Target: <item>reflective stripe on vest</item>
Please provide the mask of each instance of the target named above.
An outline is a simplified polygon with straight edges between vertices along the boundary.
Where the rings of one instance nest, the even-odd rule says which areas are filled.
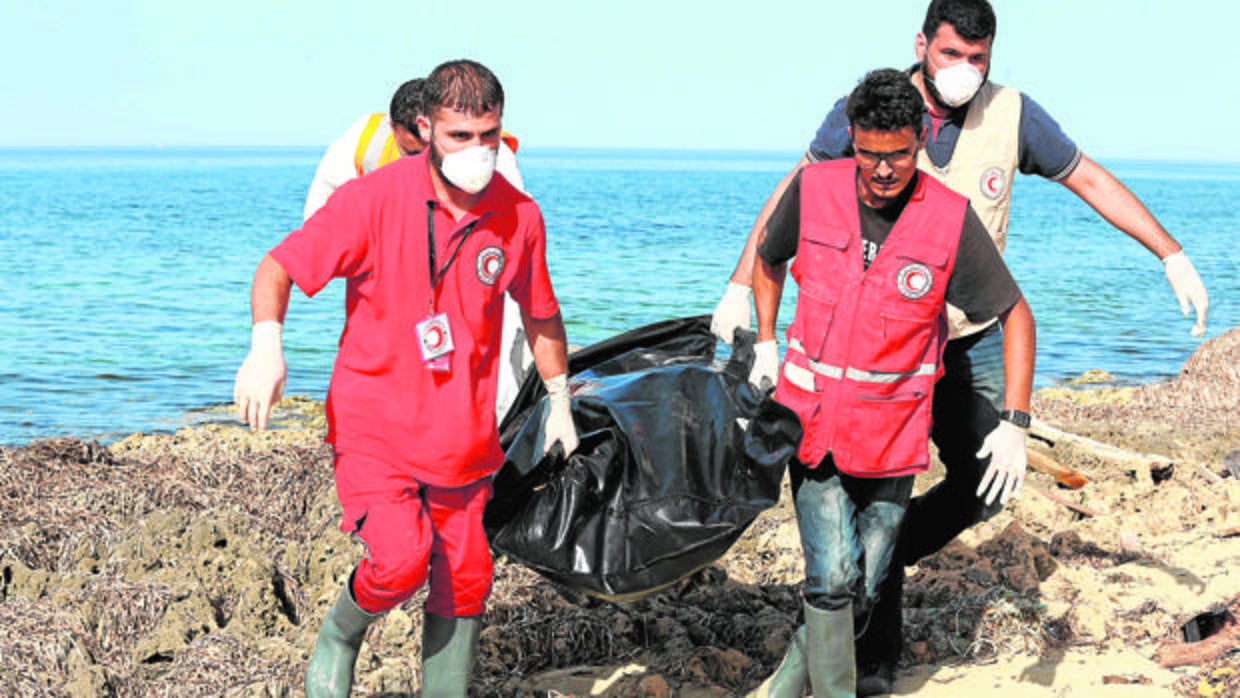
[[[820,362],[808,356],[800,340],[796,338],[789,338],[789,351],[797,351],[804,355],[808,366],[811,370],[830,379],[837,379],[845,378],[856,381],[880,384],[891,384],[910,377],[933,375],[937,372],[938,366],[934,363],[923,363],[914,370],[905,372],[880,372],[864,370],[851,367],[845,368]],[[803,384],[798,386],[808,390],[817,391],[811,380],[808,386]],[[800,377],[789,376],[795,383]]]
[[[388,115],[377,113],[371,115],[358,141],[354,158],[355,171],[359,177],[399,158],[401,154],[395,140]]]
[[[934,383],[941,371],[941,357],[947,334],[944,306],[947,286],[954,266],[968,201],[927,175],[919,178],[909,200],[868,269],[863,264],[855,160],[816,162],[802,169],[800,235],[791,271],[799,286],[796,313],[787,332],[788,348],[774,397],[797,414],[805,431],[796,457],[809,467],[816,467],[829,453],[839,471],[858,477],[898,477],[929,469],[928,436]]]

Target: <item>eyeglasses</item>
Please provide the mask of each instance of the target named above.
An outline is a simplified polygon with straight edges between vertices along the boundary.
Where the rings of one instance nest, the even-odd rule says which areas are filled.
[[[885,161],[892,169],[905,168],[915,164],[916,150],[903,150],[884,152],[867,151],[858,149],[854,146],[855,158],[859,165],[868,169],[877,168],[880,163]]]

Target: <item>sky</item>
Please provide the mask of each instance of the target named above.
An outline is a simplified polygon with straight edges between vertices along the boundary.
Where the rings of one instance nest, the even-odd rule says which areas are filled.
[[[385,110],[396,86],[446,60],[469,57],[490,66],[506,88],[505,126],[527,147],[665,148],[803,151],[829,107],[872,68],[910,66],[927,0],[713,2],[682,0],[388,2],[325,0],[43,0],[0,5],[0,146],[325,146],[361,114]],[[990,79],[1020,89],[1038,101],[1092,157],[1240,162],[1240,92],[1235,83],[1240,54],[1234,26],[1240,10],[1221,0],[992,0],[999,20]]]

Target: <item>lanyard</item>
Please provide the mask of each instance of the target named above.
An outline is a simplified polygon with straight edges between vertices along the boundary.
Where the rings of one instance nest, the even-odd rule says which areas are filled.
[[[427,217],[429,277],[431,294],[430,303],[433,313],[435,302],[435,289],[455,260],[464,244],[473,231],[479,221],[475,220],[468,224],[464,230],[464,234],[444,265],[442,269],[437,269],[436,250],[434,235],[434,201],[427,201],[428,213]]]

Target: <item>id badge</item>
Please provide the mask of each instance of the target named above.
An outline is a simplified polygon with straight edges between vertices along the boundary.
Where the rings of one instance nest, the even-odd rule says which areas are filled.
[[[416,325],[416,330],[423,361],[433,370],[440,371],[446,371],[449,367],[448,356],[454,348],[448,317],[445,313],[438,313],[423,320]]]

